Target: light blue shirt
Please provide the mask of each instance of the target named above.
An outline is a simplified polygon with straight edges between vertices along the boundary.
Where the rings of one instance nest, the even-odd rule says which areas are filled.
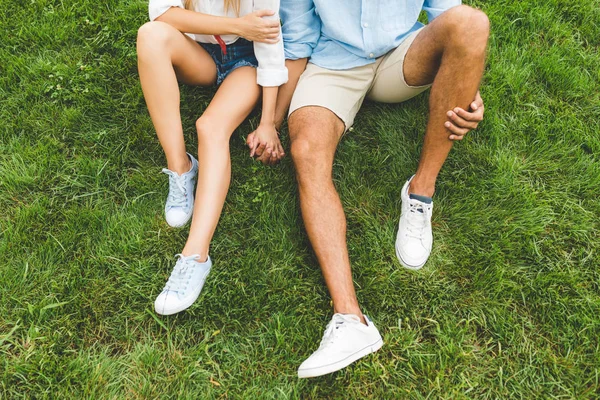
[[[348,69],[373,63],[379,57],[398,47],[406,37],[423,26],[418,20],[421,10],[425,10],[430,22],[445,11],[461,4],[461,0],[281,0],[280,13],[283,23],[282,29],[286,58],[291,59],[310,57],[310,62],[327,69],[339,70]]]

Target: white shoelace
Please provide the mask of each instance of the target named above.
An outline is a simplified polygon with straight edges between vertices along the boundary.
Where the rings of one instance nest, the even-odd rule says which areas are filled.
[[[322,349],[326,347],[335,342],[335,341],[339,335],[344,329],[348,327],[348,323],[357,321],[350,315],[346,315],[337,313],[333,316],[331,321],[328,324],[324,332],[319,348]]]
[[[172,272],[165,286],[165,290],[173,291],[180,295],[185,295],[193,273],[195,260],[200,257],[197,253],[189,256],[185,256],[182,254],[177,254],[178,259]]]
[[[161,171],[169,176],[169,193],[167,201],[170,207],[185,207],[187,204],[187,191],[185,183],[186,178],[182,175],[179,175],[174,172],[165,168]]]
[[[415,239],[422,240],[428,223],[431,217],[432,207],[429,205],[413,202],[409,202],[409,211],[407,217],[407,236]]]

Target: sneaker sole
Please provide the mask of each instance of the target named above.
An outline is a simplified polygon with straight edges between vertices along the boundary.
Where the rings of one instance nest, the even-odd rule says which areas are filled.
[[[383,340],[381,337],[378,341],[335,363],[321,367],[302,370],[298,369],[298,378],[310,378],[324,375],[338,371],[348,366],[359,359],[377,351],[383,346]]]

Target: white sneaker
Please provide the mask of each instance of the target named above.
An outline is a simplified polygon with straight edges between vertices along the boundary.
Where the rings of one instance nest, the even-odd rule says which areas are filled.
[[[196,261],[199,255],[184,256],[178,253],[179,258],[163,290],[155,301],[155,309],[158,314],[165,315],[171,315],[184,310],[191,306],[198,297],[209,273],[212,265],[210,257],[203,263]]]
[[[198,168],[198,163],[196,159],[188,153],[192,165],[190,170],[184,174],[180,175],[166,168],[161,171],[169,176],[169,191],[165,207],[165,217],[168,224],[173,227],[182,227],[189,221],[193,213],[194,201],[194,189]]]
[[[299,378],[316,377],[337,371],[344,368],[359,359],[380,349],[383,344],[382,338],[374,324],[364,315],[367,325],[362,324],[358,316],[351,314],[337,314],[333,316],[326,329],[318,350],[302,363],[298,370]]]
[[[429,204],[420,201],[409,197],[408,189],[413,175],[404,185],[401,193],[402,205],[402,209],[395,246],[397,256],[401,264],[407,269],[417,270],[423,267],[427,260],[431,252],[433,239],[432,233],[431,220],[433,208],[433,202]]]

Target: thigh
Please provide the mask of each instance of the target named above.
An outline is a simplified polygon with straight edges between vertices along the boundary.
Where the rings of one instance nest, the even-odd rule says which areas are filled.
[[[329,70],[309,63],[299,81],[292,99],[289,111],[290,118],[298,110],[307,107],[321,107],[327,109],[343,122],[346,129],[351,128],[355,117],[373,80],[375,72],[375,64],[368,65],[347,70]]]
[[[212,126],[218,126],[218,130],[215,135],[221,132],[227,135],[231,135],[235,129],[239,126],[255,107],[260,96],[260,87],[256,81],[256,68],[245,66],[236,69],[227,76],[217,91],[214,97],[204,112],[201,118],[205,120],[210,121]]]
[[[165,49],[168,53],[177,76],[178,80],[186,84],[206,86],[212,84],[216,81],[217,72],[215,63],[210,55],[195,41],[172,26],[164,22],[157,21],[147,23],[141,27],[138,33],[138,42],[143,39],[148,39],[149,45]]]
[[[404,74],[404,69],[407,53],[413,48],[413,44],[424,29],[424,27],[418,31],[412,33],[403,41],[399,47],[382,57],[375,76],[374,82],[367,95],[368,98],[375,101],[387,103],[398,103],[403,102],[421,93],[429,88],[431,84],[426,84],[414,86],[407,83]]]

